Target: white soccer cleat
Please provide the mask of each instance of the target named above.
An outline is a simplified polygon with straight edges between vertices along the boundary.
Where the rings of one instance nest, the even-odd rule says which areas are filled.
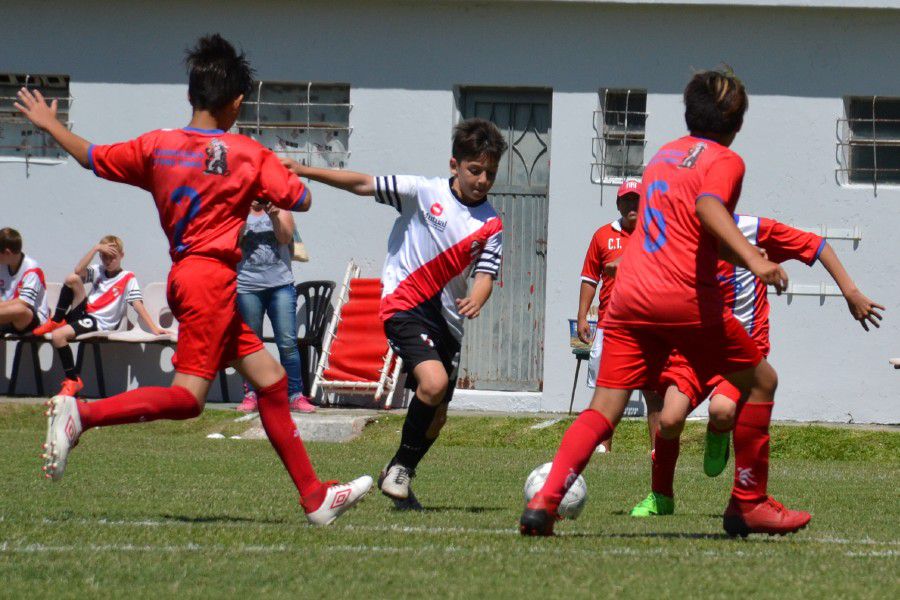
[[[46,439],[43,449],[44,466],[42,468],[45,477],[57,481],[62,478],[66,467],[69,452],[77,443],[82,432],[82,428],[76,398],[69,396],[55,396],[46,403],[48,420]]]
[[[328,487],[323,501],[319,508],[306,514],[308,520],[312,525],[325,526],[330,524],[346,511],[355,506],[370,490],[373,484],[373,479],[367,474],[344,484],[336,483]]]
[[[382,472],[379,478],[379,486],[383,494],[394,500],[405,500],[409,498],[411,492],[410,491],[411,478],[415,475],[414,471],[398,463],[396,463],[385,468]]]

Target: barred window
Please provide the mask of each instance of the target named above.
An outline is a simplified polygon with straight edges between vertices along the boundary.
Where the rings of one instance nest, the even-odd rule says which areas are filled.
[[[900,184],[900,98],[894,97],[864,96],[845,97],[845,118],[839,120],[839,140],[838,144],[840,165],[837,172],[843,175],[843,181],[849,183],[878,185],[883,184]]]
[[[14,106],[18,90],[24,87],[39,90],[47,100],[58,100],[57,117],[70,128],[69,113],[72,101],[69,91],[69,76],[14,73],[0,73],[0,160],[42,161],[57,162],[67,159],[67,154],[53,139],[50,135],[33,126]]]
[[[289,157],[307,165],[332,168],[345,168],[350,156],[349,143],[350,132],[349,116],[352,106],[349,101],[350,86],[346,84],[303,82],[290,83],[261,81],[257,83],[253,93],[244,101],[236,126],[238,132],[249,136],[281,155]]]
[[[600,184],[613,184],[620,183],[629,177],[641,177],[644,166],[645,129],[648,114],[646,110],[647,92],[642,89],[601,89],[599,93],[599,110],[594,112],[594,121],[593,158],[591,176],[592,182]]]

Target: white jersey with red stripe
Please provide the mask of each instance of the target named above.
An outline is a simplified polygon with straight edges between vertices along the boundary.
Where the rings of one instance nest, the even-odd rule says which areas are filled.
[[[85,283],[92,283],[92,289],[87,298],[87,313],[94,317],[100,331],[108,331],[116,328],[125,315],[126,305],[142,299],[142,294],[134,273],[123,269],[111,276],[106,271],[99,263],[87,267],[86,274],[83,279]]]
[[[6,265],[0,267],[0,300],[7,301],[19,298],[32,307],[42,324],[49,318],[49,308],[47,300],[45,275],[38,262],[29,256],[23,254],[22,261],[17,271],[13,274],[10,267]]]
[[[456,339],[461,339],[463,332],[463,318],[457,309],[456,300],[467,296],[467,279],[473,272],[483,272],[499,278],[502,253],[502,222],[487,199],[475,206],[463,204],[452,191],[452,179],[405,176],[383,176],[375,178],[375,198],[377,202],[393,206],[400,214],[390,234],[382,278],[381,318],[385,320],[398,313],[407,312],[429,321],[443,320]]]

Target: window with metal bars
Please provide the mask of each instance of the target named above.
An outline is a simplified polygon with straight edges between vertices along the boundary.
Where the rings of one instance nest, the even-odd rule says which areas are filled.
[[[349,84],[319,83],[309,82],[293,83],[261,81],[257,83],[253,93],[244,101],[236,126],[238,132],[251,137],[280,155],[286,156],[307,165],[332,168],[345,168],[350,156],[349,139],[352,129],[349,124],[349,117],[352,106],[349,101],[350,89]]]
[[[14,106],[20,88],[38,89],[47,100],[58,100],[57,117],[70,128],[69,116],[72,100],[69,91],[69,76],[13,73],[0,73],[0,161],[10,161],[59,162],[67,159],[67,154],[53,139],[50,135],[33,126]]]
[[[837,170],[844,182],[855,184],[872,184],[876,189],[879,184],[900,184],[900,97],[852,96],[845,99],[845,117],[838,120],[838,155],[840,164]]]
[[[648,114],[646,110],[647,92],[642,89],[601,89],[599,93],[599,110],[595,111],[593,125],[595,132],[592,151],[594,159],[591,165],[591,178],[594,183],[603,184],[611,184],[620,183],[629,177],[641,177],[644,166],[645,131]]]

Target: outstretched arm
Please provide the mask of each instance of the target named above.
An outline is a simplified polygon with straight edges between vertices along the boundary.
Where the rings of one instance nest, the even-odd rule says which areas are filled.
[[[17,94],[19,101],[13,104],[31,123],[50,134],[58,144],[80,164],[85,168],[89,168],[89,154],[90,142],[73,133],[57,119],[57,100],[55,99],[48,105],[40,91],[23,88]]]
[[[455,300],[461,315],[470,319],[473,319],[480,315],[480,310],[491,295],[493,288],[493,276],[487,273],[477,272],[475,278],[471,291],[468,297]]]
[[[779,295],[786,289],[788,282],[788,276],[781,266],[766,259],[747,240],[737,227],[732,216],[725,208],[718,199],[712,196],[704,195],[698,198],[696,204],[696,213],[703,227],[719,241],[721,246],[725,246],[724,252],[720,248],[720,254],[730,251],[733,264],[747,268],[767,285],[773,285]]]
[[[281,161],[283,165],[298,176],[303,177],[362,196],[373,196],[375,192],[374,176],[346,170],[328,169],[305,166],[291,159],[282,158]]]
[[[862,327],[867,331],[869,330],[868,324],[879,327],[882,316],[876,309],[884,311],[885,307],[876,303],[867,297],[859,290],[830,245],[826,242],[819,256],[820,261],[832,277],[840,289],[847,303],[852,316],[859,321]]]

